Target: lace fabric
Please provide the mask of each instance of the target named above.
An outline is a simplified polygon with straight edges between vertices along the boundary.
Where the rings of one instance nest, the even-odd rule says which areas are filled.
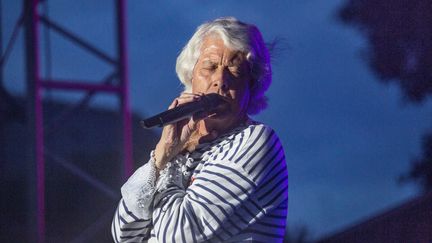
[[[160,175],[157,181],[156,188],[157,192],[161,192],[167,189],[169,185],[175,185],[181,188],[184,188],[181,161],[184,159],[180,158],[176,158],[173,162],[169,162],[167,163],[165,168],[161,171],[160,170]]]
[[[152,151],[149,162],[145,164],[135,171],[134,173],[122,187],[121,191],[123,199],[131,212],[139,218],[148,219],[152,218],[152,206],[153,196],[155,192],[155,185],[157,170],[155,166],[154,151]]]
[[[129,210],[138,217],[145,219],[149,219],[152,217],[153,209],[153,202],[156,194],[165,190],[169,187],[175,186],[182,189],[186,188],[189,182],[194,169],[199,161],[194,161],[194,159],[189,157],[189,153],[184,155],[180,154],[176,156],[172,162],[168,162],[165,168],[159,172],[159,177],[156,179],[157,170],[155,166],[154,151],[152,151],[149,162],[138,169],[121,188],[123,199],[128,206]]]

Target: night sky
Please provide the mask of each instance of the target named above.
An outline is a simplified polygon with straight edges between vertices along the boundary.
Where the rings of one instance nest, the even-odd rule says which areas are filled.
[[[340,0],[316,0],[266,1],[157,1],[129,0],[127,4],[128,26],[127,37],[128,43],[130,91],[132,109],[145,117],[164,110],[182,89],[175,75],[175,62],[178,54],[199,24],[221,16],[233,16],[243,21],[256,24],[267,41],[280,40],[273,54],[273,82],[268,92],[269,108],[253,119],[269,124],[274,128],[283,142],[289,170],[289,223],[293,228],[303,225],[307,226],[313,237],[319,237],[346,227],[401,203],[417,194],[416,185],[398,185],[397,177],[408,170],[412,159],[421,154],[420,136],[432,128],[430,112],[432,107],[430,99],[419,107],[404,103],[398,86],[380,84],[362,57],[362,52],[367,50],[367,42],[360,32],[338,21],[337,13],[346,1]],[[111,55],[115,55],[114,7],[110,1],[48,1],[49,17]],[[44,65],[42,74],[48,77],[66,79],[81,79],[98,81],[110,73],[111,67],[66,41],[55,33],[51,33],[51,71]],[[23,32],[21,32],[5,70],[5,87],[14,94],[22,94],[25,86],[23,59],[24,53]],[[3,43],[9,38],[13,26],[21,9],[20,1],[3,1],[2,25],[4,29]],[[46,93],[46,97],[76,101],[82,96],[77,93]],[[93,105],[117,107],[117,98],[98,96]],[[43,40],[41,47],[49,44]]]

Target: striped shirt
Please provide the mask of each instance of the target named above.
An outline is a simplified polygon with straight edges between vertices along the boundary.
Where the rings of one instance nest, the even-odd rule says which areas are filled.
[[[197,162],[188,184],[184,186],[174,183],[170,183],[161,191],[157,191],[153,196],[151,217],[143,217],[133,200],[126,201],[124,194],[118,206],[112,222],[112,234],[115,242],[273,242],[282,242],[284,237],[286,223],[288,199],[288,175],[283,148],[276,133],[268,126],[255,122],[251,122],[238,128],[208,144],[202,144],[188,156]],[[140,176],[152,176],[144,174]]]

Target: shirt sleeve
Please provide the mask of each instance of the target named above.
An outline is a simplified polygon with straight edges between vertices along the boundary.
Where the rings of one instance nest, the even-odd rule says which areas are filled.
[[[127,241],[142,242],[150,238],[150,232],[152,227],[152,223],[151,219],[153,210],[152,205],[155,189],[156,170],[153,162],[151,159],[150,161],[138,169],[121,188],[122,198],[119,203],[112,222],[111,230],[113,238],[115,242],[123,242]]]
[[[168,162],[164,170],[160,171],[158,179],[156,181],[156,170],[153,159],[154,155],[153,150],[150,161],[135,171],[134,173],[121,188],[122,199],[120,201],[112,222],[112,236],[116,242],[143,242],[150,238],[150,233],[153,226],[152,222],[153,206],[155,193],[166,190],[174,185],[184,190],[185,182],[181,165],[187,162],[185,156],[178,155],[174,163]]]
[[[130,210],[123,199],[121,199],[114,215],[111,227],[111,231],[113,238],[115,242],[144,242],[150,238],[150,232],[152,227],[152,223],[151,219],[143,219],[138,217],[133,213]]]

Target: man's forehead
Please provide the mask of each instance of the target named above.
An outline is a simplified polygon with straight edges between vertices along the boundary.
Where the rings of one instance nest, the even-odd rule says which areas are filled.
[[[224,49],[217,45],[213,44],[209,45],[203,45],[203,47],[201,49],[201,55],[205,55],[218,54],[222,54],[222,53]]]
[[[233,49],[228,45],[225,44],[223,40],[219,37],[212,36],[208,36],[206,37],[205,37],[202,44],[200,48],[200,51],[202,54],[208,52],[229,52],[236,53],[239,52]]]
[[[245,60],[245,56],[242,52],[238,51],[234,51],[228,50],[225,51],[216,47],[210,46],[210,47],[204,50],[200,53],[200,57],[198,58],[204,61],[217,61],[221,59],[222,57],[226,60],[232,62],[239,62],[243,60]]]

